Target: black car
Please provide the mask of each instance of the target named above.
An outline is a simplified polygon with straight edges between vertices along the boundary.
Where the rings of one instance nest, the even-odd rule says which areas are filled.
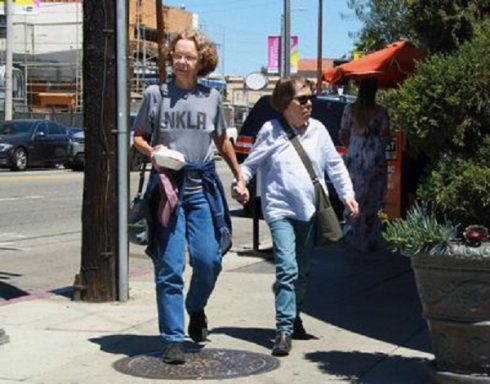
[[[68,147],[68,159],[64,164],[65,168],[71,169],[75,171],[82,171],[85,167],[85,133],[83,129],[79,128],[73,128],[68,130],[69,138],[70,136]],[[134,121],[137,115],[131,112],[129,119],[129,123],[128,127],[129,131],[129,149],[128,166],[131,171],[139,171],[145,158],[145,156],[135,149],[133,144],[134,132]]]
[[[272,119],[277,118],[281,115],[271,107],[270,101],[271,96],[267,95],[261,97],[252,108],[243,124],[238,137],[235,149],[239,163],[242,163],[248,155],[258,132],[264,123]],[[347,96],[340,97],[334,96],[319,96],[313,100],[312,113],[312,117],[322,122],[328,130],[333,141],[336,146],[339,153],[343,153],[344,149],[341,145],[338,138],[343,110],[347,103],[352,101],[353,97]],[[343,205],[339,199],[333,186],[326,175],[327,185],[332,205],[340,218],[342,215]],[[255,196],[255,179],[250,182],[249,188],[252,196]],[[251,203],[245,205],[246,211],[251,212]],[[297,166],[303,166],[300,160]]]
[[[27,167],[42,166],[54,166],[66,163],[69,139],[68,128],[56,122],[47,120],[36,120],[11,120],[0,122],[0,166],[9,168],[14,171],[24,171]]]

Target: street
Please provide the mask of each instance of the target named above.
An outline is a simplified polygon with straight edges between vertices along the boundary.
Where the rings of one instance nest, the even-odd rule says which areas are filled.
[[[12,299],[26,295],[69,286],[73,284],[75,274],[79,272],[81,257],[81,212],[83,193],[83,181],[84,173],[64,169],[48,170],[33,170],[25,172],[11,172],[2,168],[0,177],[0,301]],[[240,205],[231,199],[229,192],[232,176],[224,161],[217,159],[216,164],[225,189],[233,216],[234,228],[234,249],[250,248],[252,244],[252,219],[242,217],[243,213]],[[151,264],[143,252],[143,247],[130,245],[130,272],[143,268],[150,268]],[[130,176],[131,184],[130,196],[135,195],[139,174],[133,171]],[[266,225],[261,222],[261,235],[267,237]]]
[[[71,284],[80,264],[81,212],[83,181],[83,174],[62,169],[56,170],[35,170],[21,173],[2,170],[0,176],[0,290],[2,299],[10,299],[41,290],[53,289]]]

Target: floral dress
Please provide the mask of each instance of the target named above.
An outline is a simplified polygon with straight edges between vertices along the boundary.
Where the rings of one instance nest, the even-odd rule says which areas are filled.
[[[384,148],[390,137],[388,114],[384,108],[377,106],[377,110],[367,125],[354,131],[351,106],[347,106],[343,114],[340,133],[340,138],[343,143],[349,143],[347,152],[344,159],[353,183],[356,199],[359,204],[359,215],[356,219],[348,218],[344,227],[345,239],[350,246],[362,252],[376,250],[380,245],[381,237],[380,233],[381,223],[378,214],[384,205],[387,185],[387,165]]]

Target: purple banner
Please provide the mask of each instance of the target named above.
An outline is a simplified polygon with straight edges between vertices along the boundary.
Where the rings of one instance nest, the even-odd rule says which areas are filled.
[[[268,36],[268,60],[267,69],[269,73],[279,73],[280,63],[279,64],[280,54],[280,36]]]

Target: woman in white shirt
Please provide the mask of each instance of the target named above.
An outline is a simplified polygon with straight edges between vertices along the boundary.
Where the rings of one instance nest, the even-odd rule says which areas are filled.
[[[277,334],[271,353],[276,356],[287,356],[291,349],[291,339],[307,339],[308,335],[303,327],[300,314],[305,294],[310,261],[314,245],[314,224],[312,218],[315,211],[315,195],[312,182],[300,158],[282,127],[280,120],[275,119],[265,123],[260,130],[250,154],[241,166],[244,179],[248,183],[255,173],[260,169],[260,178],[262,209],[264,217],[271,231],[276,268],[275,301]],[[336,150],[328,131],[321,122],[311,117],[313,95],[310,87],[306,80],[298,75],[278,80],[273,93],[271,102],[273,107],[281,113],[285,120],[297,134],[300,141],[311,161],[316,174],[327,193],[324,176],[326,171],[340,197],[352,216],[358,215],[358,207],[349,175],[342,159]]]

